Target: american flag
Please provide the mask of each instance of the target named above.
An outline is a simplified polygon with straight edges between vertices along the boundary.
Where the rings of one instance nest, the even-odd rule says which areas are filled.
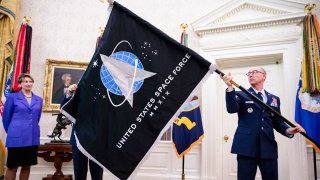
[[[6,100],[6,98],[10,92],[10,87],[12,78],[13,66],[11,66],[11,67],[6,84],[4,90],[3,94],[2,92],[2,97],[0,103],[0,112],[1,122],[2,120],[2,113],[3,115],[4,104]],[[6,134],[2,123],[0,123],[0,145],[1,151],[6,152],[5,145]]]

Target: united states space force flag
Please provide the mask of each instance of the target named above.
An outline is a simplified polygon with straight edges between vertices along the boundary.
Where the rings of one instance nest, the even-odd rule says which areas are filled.
[[[79,83],[77,91],[69,102],[60,110],[75,123],[74,128],[78,147],[81,151],[115,177],[121,179],[131,179],[137,168],[143,161],[155,143],[181,112],[183,104],[192,98],[197,89],[209,74],[210,63],[191,50],[181,45],[153,26],[116,2],[114,2],[108,22],[98,47],[87,69]]]

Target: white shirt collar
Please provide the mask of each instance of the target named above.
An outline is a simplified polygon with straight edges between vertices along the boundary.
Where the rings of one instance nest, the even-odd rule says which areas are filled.
[[[262,93],[263,101],[266,102],[267,100],[267,96],[264,89],[263,88],[260,92]],[[251,88],[255,91],[256,95],[259,91],[258,91],[254,88],[253,87]]]
[[[260,91],[259,91],[252,87],[252,88],[255,92],[256,93],[261,92],[263,96],[266,96],[265,90],[263,89]]]

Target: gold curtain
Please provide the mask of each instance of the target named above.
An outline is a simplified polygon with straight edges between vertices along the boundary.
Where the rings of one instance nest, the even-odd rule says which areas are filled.
[[[10,68],[14,61],[14,51],[16,38],[15,33],[18,27],[18,23],[17,18],[19,14],[18,12],[20,7],[20,0],[0,0],[0,101],[2,96],[7,78]],[[5,154],[5,150],[2,143],[1,145],[0,152],[0,180],[4,176]]]
[[[4,85],[5,85],[10,68],[13,61],[15,42],[14,43],[15,36],[14,38],[14,33],[16,29],[17,21],[17,13],[19,9],[19,0],[1,0],[0,3],[0,57],[0,94],[1,92],[0,100],[4,89]]]

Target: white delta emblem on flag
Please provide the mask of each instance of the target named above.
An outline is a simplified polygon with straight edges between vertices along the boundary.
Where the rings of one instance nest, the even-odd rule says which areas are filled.
[[[126,43],[132,48],[128,41],[120,41],[117,45],[110,56],[100,54],[103,64],[101,67],[100,74],[101,80],[103,84],[107,89],[109,99],[113,106],[117,107],[120,106],[127,100],[133,108],[133,94],[138,91],[141,87],[145,79],[152,76],[156,74],[148,71],[145,71],[141,62],[136,55],[133,54],[133,53],[122,51],[114,53],[114,52],[121,43]],[[122,102],[118,104],[114,104],[110,96],[109,92],[110,92],[116,95],[125,96],[125,98]]]

